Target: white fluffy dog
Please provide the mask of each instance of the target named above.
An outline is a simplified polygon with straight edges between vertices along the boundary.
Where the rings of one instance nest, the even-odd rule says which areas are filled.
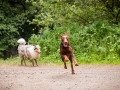
[[[19,56],[21,59],[21,65],[23,65],[23,61],[26,66],[26,62],[24,61],[28,58],[32,63],[34,67],[34,64],[33,59],[35,61],[37,66],[38,66],[37,61],[37,60],[39,57],[41,52],[40,47],[39,45],[26,45],[26,41],[22,38],[21,38],[16,42],[19,43],[18,50]]]

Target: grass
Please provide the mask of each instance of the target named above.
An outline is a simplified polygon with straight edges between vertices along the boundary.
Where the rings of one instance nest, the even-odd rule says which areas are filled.
[[[100,64],[104,65],[102,64],[107,65],[107,64],[110,65],[120,65],[120,59],[118,55],[116,54],[114,54],[108,55],[104,57],[100,55],[92,54],[91,55],[85,54],[81,54],[79,55],[80,54],[76,55],[76,58],[80,66],[81,65],[86,65],[93,64],[102,65]],[[48,56],[41,56],[38,60],[38,64],[41,65],[45,65],[43,66],[48,65],[49,65],[56,66],[54,65],[60,66],[58,65],[63,65],[63,63],[60,57],[59,56],[57,57],[54,55],[50,55]],[[15,66],[19,66],[21,65],[21,61],[19,57],[13,57],[6,59],[7,60],[0,59],[0,66],[5,65]],[[28,60],[26,60],[26,64],[30,66],[32,66],[32,63]],[[67,62],[67,64],[70,64],[70,62]]]
[[[116,54],[111,54],[106,56],[94,54],[87,55],[89,54],[84,54],[80,56],[77,58],[77,59],[79,63],[84,64],[107,64],[116,65],[120,65],[120,57]]]
[[[62,65],[63,64],[61,60],[60,61],[60,57],[59,59],[55,59],[55,56],[54,58],[52,54],[51,56],[45,57],[46,56],[41,56],[38,60],[38,65],[53,65],[51,66],[58,65]],[[20,66],[21,65],[21,61],[19,57],[18,56],[16,57],[11,57],[5,60],[1,59],[0,60],[0,66],[7,66],[5,65],[12,66]],[[32,66],[32,63],[28,60],[26,60],[27,67],[28,66]]]

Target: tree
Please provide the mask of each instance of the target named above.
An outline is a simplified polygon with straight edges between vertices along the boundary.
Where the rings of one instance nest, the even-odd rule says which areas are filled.
[[[105,11],[106,9],[106,14],[108,14],[109,18],[109,20],[110,18],[112,22],[116,24],[118,24],[120,21],[120,0],[101,0],[101,1],[104,5],[106,7]]]
[[[1,37],[0,46],[0,57],[4,57],[5,60],[6,58],[12,56],[10,55],[15,55],[17,52],[16,45],[17,47],[17,39],[21,38],[22,36],[23,38],[26,37],[26,38],[30,37],[31,32],[29,32],[30,31],[32,31],[31,27],[30,29],[28,32],[28,30],[27,30],[25,25],[27,21],[29,15],[27,11],[27,10],[29,7],[31,2],[26,3],[24,0],[0,0],[0,21],[1,19],[0,26],[0,39]],[[29,27],[28,23],[27,26],[28,27]],[[24,34],[25,32],[25,36]],[[27,35],[26,33],[27,32]],[[29,36],[28,34],[29,33]]]

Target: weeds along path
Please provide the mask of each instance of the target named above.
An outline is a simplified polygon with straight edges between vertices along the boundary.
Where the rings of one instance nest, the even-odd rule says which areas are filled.
[[[74,75],[71,74],[71,68],[72,67],[68,66],[68,69],[64,70],[63,66],[44,66],[32,67],[26,66],[28,67],[22,66],[0,66],[0,90],[120,90],[120,66],[100,65],[101,66],[87,65],[81,65],[77,67],[74,67],[75,69],[76,74]]]

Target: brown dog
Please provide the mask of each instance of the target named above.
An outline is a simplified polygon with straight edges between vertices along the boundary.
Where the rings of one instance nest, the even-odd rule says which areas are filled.
[[[75,60],[74,61],[75,66],[78,66],[77,62],[75,58],[75,55],[73,53],[72,48],[69,43],[68,39],[69,37],[68,38],[68,33],[66,32],[64,32],[65,34],[63,37],[60,33],[59,35],[61,39],[60,49],[60,53],[62,60],[64,63],[64,68],[67,69],[66,62],[66,61],[70,60],[72,72],[72,74],[76,74],[75,73],[73,66],[73,61],[71,60]]]

